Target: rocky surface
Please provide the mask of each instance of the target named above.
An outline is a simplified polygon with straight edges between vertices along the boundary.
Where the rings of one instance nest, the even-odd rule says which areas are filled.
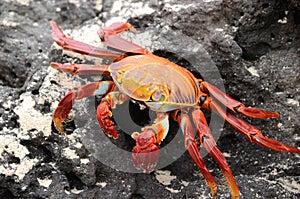
[[[168,31],[179,31],[203,45],[216,64],[224,81],[227,93],[249,106],[278,111],[281,115],[280,119],[264,120],[244,118],[263,131],[265,135],[293,146],[300,147],[300,114],[299,110],[300,92],[299,82],[300,70],[300,40],[299,36],[300,14],[298,1],[236,1],[230,0],[200,1],[186,1],[181,3],[172,0],[128,1],[67,0],[57,1],[5,0],[0,2],[0,117],[0,198],[164,198],[210,198],[210,191],[202,176],[186,153],[170,165],[150,174],[128,173],[115,170],[103,164],[91,155],[82,141],[82,133],[88,131],[89,125],[94,119],[94,115],[87,115],[88,111],[84,104],[94,103],[92,99],[82,101],[74,115],[85,119],[82,124],[70,124],[67,136],[59,135],[51,125],[51,116],[60,98],[74,86],[90,80],[86,77],[73,77],[58,72],[49,67],[49,61],[76,62],[85,62],[87,58],[65,53],[53,46],[49,24],[49,20],[56,20],[72,37],[98,45],[96,32],[98,28],[113,21],[126,20],[133,24],[139,32],[135,36],[126,33],[125,36],[163,56],[170,56],[169,52],[165,51],[164,40],[174,40],[173,52],[192,45],[187,41],[177,41],[164,33]],[[250,143],[226,123],[217,144],[225,155],[238,183],[243,198],[300,198],[300,160],[299,155],[276,152]],[[218,166],[206,155],[205,159],[219,186],[218,198],[230,198],[227,187]]]

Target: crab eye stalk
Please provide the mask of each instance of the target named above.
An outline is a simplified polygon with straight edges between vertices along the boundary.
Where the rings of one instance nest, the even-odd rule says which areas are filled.
[[[164,95],[160,89],[159,89],[157,90],[152,94],[151,99],[153,101],[164,101],[166,98],[165,93]]]

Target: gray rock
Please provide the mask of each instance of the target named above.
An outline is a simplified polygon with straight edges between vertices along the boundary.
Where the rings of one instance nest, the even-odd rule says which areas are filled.
[[[4,0],[0,5],[0,117],[0,175],[0,198],[184,198],[210,198],[210,191],[201,174],[186,153],[170,165],[150,174],[130,173],[115,170],[97,160],[82,142],[84,133],[89,132],[90,124],[96,121],[93,113],[95,98],[86,99],[76,105],[74,112],[75,121],[67,126],[68,136],[59,135],[51,123],[52,114],[60,98],[74,86],[91,81],[98,81],[101,77],[75,77],[57,72],[49,67],[49,61],[85,63],[99,61],[69,53],[52,46],[51,32],[48,20],[55,20],[61,25],[64,31],[77,39],[100,46],[96,29],[114,21],[127,20],[138,30],[138,34],[124,33],[123,36],[153,51],[160,56],[165,56],[185,66],[190,67],[180,56],[185,57],[189,54],[172,54],[186,48],[199,53],[188,40],[178,40],[168,31],[179,32],[199,43],[209,54],[219,70],[228,94],[248,105],[280,112],[281,118],[262,120],[243,118],[257,127],[267,136],[296,147],[300,147],[299,80],[300,73],[299,10],[299,1],[231,1],[227,0],[183,2],[165,0],[161,1],[102,1],[36,1]],[[299,155],[276,152],[250,143],[226,123],[216,144],[225,155],[239,186],[243,198],[300,198],[300,162]],[[226,183],[218,166],[210,157],[206,155],[205,160],[219,186],[218,198],[230,198]],[[130,150],[133,143],[123,133],[119,140],[112,141],[115,145]],[[207,64],[205,57],[201,54],[202,64]]]

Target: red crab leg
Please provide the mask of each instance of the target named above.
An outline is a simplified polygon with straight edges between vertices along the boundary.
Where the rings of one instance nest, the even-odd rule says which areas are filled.
[[[52,63],[51,61],[50,66],[57,70],[61,72],[65,72],[73,75],[82,74],[96,74],[100,75],[104,74],[105,75],[109,75],[110,73],[108,69],[109,67],[109,65],[101,65],[83,64],[64,64],[53,62]]]
[[[72,90],[67,93],[60,101],[53,115],[53,121],[56,128],[60,133],[65,134],[64,130],[63,129],[62,122],[66,119],[72,108],[74,100],[79,100],[86,97],[97,95],[101,95],[105,94],[111,90],[114,86],[115,84],[111,81],[104,81],[100,82],[94,82],[84,85],[85,86],[76,87]]]
[[[217,162],[221,169],[228,184],[232,198],[239,198],[240,194],[239,190],[234,177],[227,163],[226,159],[222,153],[217,147],[214,139],[211,133],[207,123],[204,115],[200,108],[196,108],[192,113],[193,120],[195,125],[196,126],[199,138],[201,144],[214,159]]]
[[[200,80],[201,84],[200,88],[202,92],[209,93],[213,96],[219,101],[231,110],[236,113],[238,113],[254,118],[278,118],[279,116],[280,115],[276,112],[267,112],[269,111],[262,110],[255,108],[249,107],[245,107],[245,105],[238,101],[233,99],[233,98],[223,92],[216,87],[212,85],[207,82]]]
[[[118,134],[114,126],[114,122],[112,120],[112,114],[111,110],[113,107],[113,109],[118,105],[122,104],[126,101],[129,100],[129,97],[125,95],[118,91],[114,91],[109,93],[103,98],[97,108],[96,115],[99,124],[102,128],[104,130],[105,134],[116,139],[118,138]]]
[[[218,103],[214,101],[210,98],[208,98],[207,101],[208,104],[205,103],[206,108],[215,112],[216,112],[229,123],[248,139],[251,142],[257,143],[257,144],[277,151],[284,152],[289,152],[296,153],[300,154],[300,149],[295,148],[284,144],[276,140],[271,139],[263,136],[261,131],[255,127],[251,125],[245,121],[239,118],[234,115],[227,112],[223,109],[222,109]]]
[[[62,31],[56,22],[50,20],[50,24],[52,29],[52,39],[60,46],[64,49],[70,50],[76,52],[83,54],[94,56],[113,61],[118,60],[126,56],[124,53],[117,52],[110,50],[97,47],[83,43],[84,42],[77,41],[73,39],[66,36]]]
[[[209,170],[208,170],[200,153],[197,140],[195,138],[195,133],[189,117],[186,113],[179,113],[180,115],[179,114],[178,116],[178,112],[174,112],[173,117],[175,121],[177,121],[181,128],[184,133],[184,141],[185,147],[188,151],[189,154],[193,161],[199,169],[207,182],[211,190],[211,193],[212,197],[216,196],[217,192],[217,185],[212,175]]]
[[[113,23],[112,25],[103,28],[98,31],[98,34],[101,40],[101,41],[105,42],[107,46],[111,47],[111,48],[126,52],[128,52],[136,54],[150,54],[151,52],[138,45],[124,39],[117,35],[118,34],[122,32],[127,30],[131,30],[134,31],[134,29],[129,23],[121,22],[116,22],[118,23]]]
[[[164,113],[157,113],[157,117],[153,125],[149,126],[143,128],[141,133],[135,132],[132,134],[132,138],[136,141],[136,145],[132,151],[132,159],[134,164],[137,169],[142,169],[145,173],[149,173],[154,170],[160,155],[159,149],[157,145],[159,145],[161,141],[165,138],[168,132],[169,128],[169,123],[168,119],[170,114]]]

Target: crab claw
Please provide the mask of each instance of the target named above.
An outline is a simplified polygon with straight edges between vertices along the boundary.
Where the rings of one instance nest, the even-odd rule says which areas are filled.
[[[99,125],[101,126],[107,136],[112,137],[115,139],[119,138],[118,137],[118,134],[115,127],[114,128],[114,123],[112,119],[111,104],[113,102],[109,103],[109,101],[105,98],[103,98],[97,109],[97,110],[96,114]],[[111,100],[109,97],[107,98],[110,100]]]
[[[152,172],[155,168],[157,164],[159,158],[160,152],[158,146],[154,143],[156,143],[155,133],[150,129],[143,129],[145,130],[141,133],[136,132],[132,134],[133,139],[137,140],[136,141],[136,146],[133,148],[132,153],[132,159],[134,164],[137,169],[142,169],[144,173],[148,173]]]
[[[63,97],[59,103],[58,106],[55,111],[53,117],[53,121],[56,128],[61,134],[65,134],[62,124],[64,120],[68,117],[68,115],[70,112],[72,108],[73,103],[75,94],[76,93],[72,90]]]

